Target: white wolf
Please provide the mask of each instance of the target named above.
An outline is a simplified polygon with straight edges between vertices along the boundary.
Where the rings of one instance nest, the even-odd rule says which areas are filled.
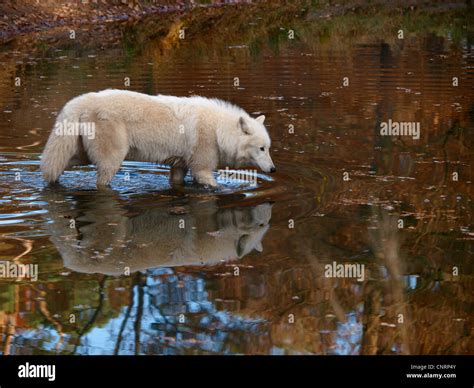
[[[197,183],[213,187],[218,186],[212,172],[218,167],[238,168],[247,165],[255,166],[266,172],[275,172],[275,167],[269,152],[271,141],[263,122],[266,116],[250,117],[243,109],[221,100],[198,97],[151,96],[135,92],[119,90],[106,90],[96,93],[87,93],[68,101],[58,116],[55,128],[51,133],[42,156],[41,167],[46,182],[55,182],[67,167],[73,165],[95,164],[97,168],[97,187],[102,188],[108,185],[125,159],[129,160],[161,163],[171,165],[171,183],[182,184],[189,167]],[[72,128],[88,127],[88,134],[77,131],[69,131],[66,124],[72,124]]]

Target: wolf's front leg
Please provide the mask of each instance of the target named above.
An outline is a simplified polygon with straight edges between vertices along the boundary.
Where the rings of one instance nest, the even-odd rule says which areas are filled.
[[[200,139],[190,165],[194,179],[200,184],[214,188],[218,186],[217,182],[213,176],[212,171],[217,167],[218,161],[218,157],[217,150],[212,148],[212,144],[208,144],[202,139]]]
[[[193,176],[194,178],[199,184],[212,187],[213,188],[217,187],[218,185],[215,179],[212,174],[212,171],[205,170],[195,171],[193,169]]]
[[[187,173],[188,169],[182,167],[174,166],[171,168],[170,177],[170,181],[171,185],[183,185],[184,183],[184,179]]]

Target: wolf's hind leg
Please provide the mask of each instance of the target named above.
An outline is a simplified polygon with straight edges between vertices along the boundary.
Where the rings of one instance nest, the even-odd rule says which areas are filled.
[[[82,137],[78,137],[78,145],[77,150],[69,162],[68,166],[69,168],[75,166],[82,166],[87,165],[91,163],[86,152],[84,148]]]
[[[128,152],[129,146],[125,125],[108,120],[95,120],[96,127],[95,136],[92,140],[83,136],[84,147],[89,158],[97,167],[97,189],[105,189],[110,183],[112,179],[119,169]]]
[[[109,186],[111,181],[120,168],[121,163],[111,163],[108,161],[99,163],[97,166],[97,179],[96,181],[97,189],[102,190],[100,189],[105,189]]]

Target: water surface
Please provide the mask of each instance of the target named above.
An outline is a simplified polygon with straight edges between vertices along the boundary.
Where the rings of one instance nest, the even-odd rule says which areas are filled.
[[[99,39],[88,39],[86,30],[75,43],[40,36],[27,43],[2,47],[0,58],[0,259],[39,265],[39,281],[0,279],[0,353],[12,354],[472,354],[472,240],[472,162],[474,110],[472,33],[457,19],[443,30],[435,17],[428,17],[420,30],[412,30],[400,41],[394,28],[387,28],[383,36],[354,26],[354,33],[348,31],[352,18],[325,25],[329,32],[314,31],[317,16],[294,17],[268,27],[265,13],[231,31],[219,33],[223,22],[208,23],[207,29],[193,28],[222,10],[212,10],[189,22],[187,38],[181,41],[171,38],[180,21],[115,26]],[[46,188],[38,171],[40,155],[59,109],[71,98],[85,92],[124,87],[124,78],[130,78],[129,90],[184,96],[196,94],[230,100],[254,115],[264,114],[272,142],[272,153],[278,172],[270,177],[260,173],[257,186],[220,181],[220,189],[211,193],[188,182],[184,190],[174,190],[167,185],[168,167],[127,161],[114,179],[111,192],[96,192],[94,167],[75,168],[62,175],[60,188]],[[420,122],[421,138],[380,136],[380,123],[390,120]],[[335,262],[365,264],[365,280],[325,277],[325,265]],[[297,39],[288,39],[288,24],[297,30]],[[14,77],[21,77],[21,86],[15,86]]]

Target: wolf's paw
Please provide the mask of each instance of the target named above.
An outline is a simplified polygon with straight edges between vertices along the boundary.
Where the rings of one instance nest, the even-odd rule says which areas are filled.
[[[212,191],[217,191],[218,187],[218,185],[210,185],[204,184],[206,185],[202,185],[202,186],[205,190]]]
[[[201,175],[196,175],[195,178],[198,184],[202,185],[207,188],[216,188],[219,186],[218,185],[215,179],[212,175],[208,174],[204,175],[205,174]]]
[[[207,182],[198,181],[198,184],[202,185],[205,189],[214,189],[218,188],[218,186],[217,182],[213,179],[214,180],[205,181]]]

